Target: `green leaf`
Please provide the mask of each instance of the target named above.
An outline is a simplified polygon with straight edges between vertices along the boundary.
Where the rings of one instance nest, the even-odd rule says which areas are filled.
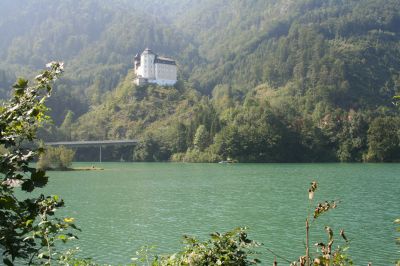
[[[24,182],[21,187],[22,190],[28,192],[32,192],[34,188],[34,182],[32,180],[28,180]]]
[[[19,78],[15,84],[14,83],[13,88],[20,89],[24,89],[26,88],[28,84],[28,80],[21,78]]]
[[[22,96],[24,93],[24,88],[16,88],[15,91],[15,95],[18,96]]]
[[[68,237],[65,235],[60,235],[59,234],[58,239],[62,240],[62,242],[66,243],[68,241]]]
[[[28,227],[34,222],[32,221],[34,220],[30,219],[25,222],[25,226]]]
[[[0,197],[0,207],[6,209],[14,209],[15,207],[15,203],[12,197],[8,196],[2,196],[4,197]]]
[[[37,171],[31,174],[31,179],[34,183],[34,186],[37,187],[42,187],[46,185],[48,181],[48,177],[46,175],[45,171],[41,170],[37,170]]]
[[[76,225],[71,223],[70,225],[69,223],[69,226],[76,230],[81,231],[81,229],[76,226]]]
[[[6,259],[3,259],[4,264],[8,266],[13,266],[14,265],[8,258],[4,258]]]
[[[35,117],[39,115],[40,112],[38,108],[32,108],[29,112],[28,110],[28,115],[32,116],[30,117]]]

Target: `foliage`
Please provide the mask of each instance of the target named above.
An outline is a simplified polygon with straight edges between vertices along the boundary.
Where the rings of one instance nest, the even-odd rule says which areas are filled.
[[[23,259],[30,263],[50,264],[54,252],[56,240],[64,242],[75,237],[67,230],[71,227],[76,228],[71,218],[61,219],[54,216],[56,210],[65,204],[56,196],[48,196],[40,195],[35,198],[20,199],[16,197],[15,193],[18,187],[21,187],[22,191],[31,192],[36,188],[45,186],[48,180],[45,172],[34,168],[28,164],[44,150],[27,148],[26,144],[31,143],[35,138],[38,127],[47,119],[46,110],[44,103],[51,93],[51,84],[61,73],[64,66],[60,63],[54,62],[47,65],[49,69],[36,76],[34,85],[30,86],[27,80],[19,79],[14,86],[15,90],[13,97],[9,102],[0,107],[0,144],[7,148],[7,153],[0,155],[0,170],[2,181],[0,185],[0,246],[3,251],[3,263],[11,266],[16,258]]]
[[[134,160],[141,161],[153,162],[158,161],[166,161],[169,159],[170,155],[169,151],[164,148],[164,147],[160,145],[160,141],[157,141],[153,135],[152,134],[148,134],[142,139],[136,148],[134,152]]]
[[[232,265],[238,266],[251,265],[261,263],[258,259],[251,258],[252,251],[251,250],[259,245],[259,244],[247,238],[247,233],[245,232],[245,228],[238,228],[234,230],[223,234],[217,233],[211,234],[211,239],[205,242],[201,242],[191,237],[186,236],[184,238],[186,245],[183,251],[173,254],[173,255],[156,259],[153,265],[162,266],[185,265]]]
[[[152,255],[152,253],[156,247],[154,246],[146,246],[148,245],[140,247],[140,250],[136,251],[136,255],[138,256],[130,259],[134,262],[133,265],[134,266],[138,265],[137,264],[137,262],[140,262],[141,265],[145,265],[149,266],[150,265],[154,265],[154,259],[155,259]]]
[[[70,249],[65,251],[59,256],[58,261],[57,261],[59,265],[70,266],[97,266],[98,264],[94,262],[90,259],[82,259],[77,257],[77,253],[80,251],[79,248],[74,248],[76,249]]]
[[[204,151],[201,151],[197,149],[193,149],[189,148],[186,153],[174,154],[171,160],[177,162],[187,162],[202,163],[200,162],[207,163],[214,163],[218,162],[222,160],[222,156],[221,156],[216,153],[211,149],[210,148]]]
[[[68,110],[63,122],[62,123],[59,128],[60,134],[62,134],[64,140],[72,140],[72,126],[74,113],[70,110]]]
[[[38,169],[44,170],[55,169],[63,169],[63,170],[67,169],[71,166],[73,158],[75,153],[74,151],[63,146],[59,146],[61,147],[48,147],[40,156],[37,165]]]
[[[37,0],[24,5],[7,0],[2,5],[0,20],[0,69],[0,88],[7,85],[14,72],[29,73],[47,58],[57,56],[65,59],[70,71],[58,84],[56,93],[49,102],[55,122],[40,133],[47,140],[88,140],[136,138],[142,140],[135,160],[164,161],[184,157],[173,154],[192,154],[195,147],[201,151],[189,157],[195,160],[213,161],[204,154],[225,158],[229,156],[241,162],[298,162],[335,161],[350,162],[373,161],[398,161],[400,155],[394,131],[398,111],[390,105],[393,96],[400,92],[400,3],[396,0],[337,0],[323,1],[259,0],[248,2],[233,0],[223,4],[214,1],[174,0],[124,1],[102,2],[90,0],[81,5],[78,0],[56,3],[46,0]],[[148,86],[138,87],[132,84],[132,57],[147,45],[151,45],[155,52],[177,58],[180,81],[173,87]],[[123,158],[132,158],[132,151],[124,150]],[[378,127],[386,127],[390,136],[379,132]],[[15,16],[32,23],[15,23]],[[122,156],[116,153],[112,160],[119,160]],[[195,138],[199,126],[203,133]],[[0,90],[0,97],[8,93]],[[381,117],[389,117],[384,123]]]
[[[334,233],[331,227],[325,225],[325,230],[328,236],[327,242],[317,242],[315,245],[317,249],[317,253],[313,256],[309,252],[310,246],[310,225],[321,215],[336,207],[338,202],[332,201],[326,201],[323,203],[318,203],[314,210],[309,210],[309,214],[306,220],[306,228],[305,255],[299,257],[298,261],[292,262],[291,265],[296,266],[302,266],[319,265],[323,266],[328,265],[336,266],[353,265],[352,261],[347,253],[350,241],[346,236],[343,229],[340,230],[340,235],[345,242],[345,246],[340,246],[334,247]],[[312,206],[315,193],[318,188],[317,182],[313,180],[308,191],[308,195],[310,206]],[[313,213],[313,218],[311,221],[311,213]]]
[[[200,151],[203,151],[208,145],[208,140],[209,138],[208,133],[204,125],[200,125],[197,129],[194,138],[193,143],[194,147]]]
[[[136,252],[136,256],[130,259],[133,262],[127,265],[134,266],[162,266],[205,265],[217,265],[236,266],[255,265],[260,263],[260,259],[254,258],[258,253],[254,250],[261,244],[247,238],[246,228],[237,228],[222,234],[217,232],[212,234],[210,239],[206,241],[201,241],[189,236],[184,236],[184,242],[185,246],[178,252],[171,255],[158,256],[154,254],[155,250],[155,246],[143,246]],[[78,257],[79,248],[68,250],[61,254],[58,260],[59,265],[72,266],[93,266],[100,265],[90,259],[82,259]]]
[[[3,155],[7,153],[9,151],[5,148],[3,147],[5,146],[0,146],[0,155]]]
[[[349,256],[346,252],[348,249],[348,241],[345,235],[343,230],[340,231],[340,235],[344,238],[346,242],[346,246],[343,247],[339,246],[335,249],[333,249],[334,238],[332,229],[326,225],[325,230],[328,236],[328,239],[326,243],[321,242],[314,245],[320,250],[320,254],[313,260],[313,265],[341,265],[339,266],[346,265],[353,265],[353,263]]]
[[[399,125],[400,119],[391,117],[383,117],[374,119],[371,123],[368,132],[368,152],[365,157],[365,161],[395,161],[399,159],[398,155],[400,154],[400,137],[399,133],[400,128]]]

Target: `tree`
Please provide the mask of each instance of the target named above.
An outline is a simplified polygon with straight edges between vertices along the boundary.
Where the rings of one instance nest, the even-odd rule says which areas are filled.
[[[185,125],[183,123],[179,122],[178,121],[174,128],[175,132],[176,132],[175,137],[175,142],[174,144],[175,152],[184,152],[187,150],[187,146],[186,139],[187,138],[186,133],[187,129]]]
[[[72,135],[72,126],[74,113],[70,110],[68,110],[67,114],[66,114],[63,122],[60,127],[60,130],[62,134],[65,138],[65,140],[71,140],[72,138],[71,133]]]
[[[133,156],[134,160],[141,161],[151,162],[162,161],[167,161],[171,154],[167,147],[150,132],[143,137],[135,149]]]
[[[368,152],[364,159],[367,161],[377,161],[381,162],[386,161],[394,161],[399,159],[400,152],[399,125],[399,119],[392,117],[384,117],[378,118],[372,121],[368,130]]]
[[[22,199],[15,197],[15,191],[20,187],[23,191],[31,192],[36,188],[46,186],[48,179],[45,172],[28,165],[36,156],[44,151],[40,148],[27,148],[27,143],[32,143],[41,124],[48,119],[45,113],[47,109],[44,104],[51,92],[51,84],[62,72],[64,66],[60,63],[54,62],[47,65],[50,69],[44,71],[35,78],[34,86],[29,86],[27,80],[19,79],[14,86],[15,90],[12,99],[7,103],[0,107],[0,145],[4,145],[7,150],[5,154],[0,154],[0,170],[2,181],[0,185],[0,248],[3,252],[3,262],[7,265],[13,265],[13,261],[17,258],[25,259],[28,264],[35,263],[43,264],[50,263],[54,252],[54,244],[56,240],[66,241],[74,236],[66,230],[71,226],[76,227],[72,223],[73,219],[60,219],[53,216],[56,209],[63,206],[64,202],[57,196],[47,196],[41,195],[37,197]],[[60,234],[62,230],[67,234]]]
[[[45,152],[40,155],[37,168],[43,170],[55,169],[59,169],[63,170],[67,169],[71,166],[73,158],[75,154],[75,152],[74,151],[63,146],[59,147],[51,147],[47,148]]]
[[[200,125],[197,129],[194,138],[193,143],[196,149],[203,151],[208,145],[209,135],[204,125]]]
[[[240,137],[241,137],[236,126],[232,124],[222,129],[220,133],[216,135],[214,139],[216,147],[217,147],[218,154],[219,154],[226,158],[229,157],[235,159],[239,157],[241,149]]]

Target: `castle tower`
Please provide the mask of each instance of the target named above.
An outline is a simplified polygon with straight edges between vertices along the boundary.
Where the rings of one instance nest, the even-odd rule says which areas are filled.
[[[154,60],[156,55],[148,48],[147,47],[141,55],[141,59],[142,75],[143,73],[142,77],[147,79],[150,80],[154,80],[155,78]]]

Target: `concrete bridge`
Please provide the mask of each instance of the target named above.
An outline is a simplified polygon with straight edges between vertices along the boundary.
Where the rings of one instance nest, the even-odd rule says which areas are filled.
[[[118,146],[135,145],[139,142],[136,138],[131,140],[112,140],[90,141],[71,141],[49,142],[43,143],[47,146],[56,146],[75,147],[99,147],[99,161],[102,162],[102,147],[111,146]]]

